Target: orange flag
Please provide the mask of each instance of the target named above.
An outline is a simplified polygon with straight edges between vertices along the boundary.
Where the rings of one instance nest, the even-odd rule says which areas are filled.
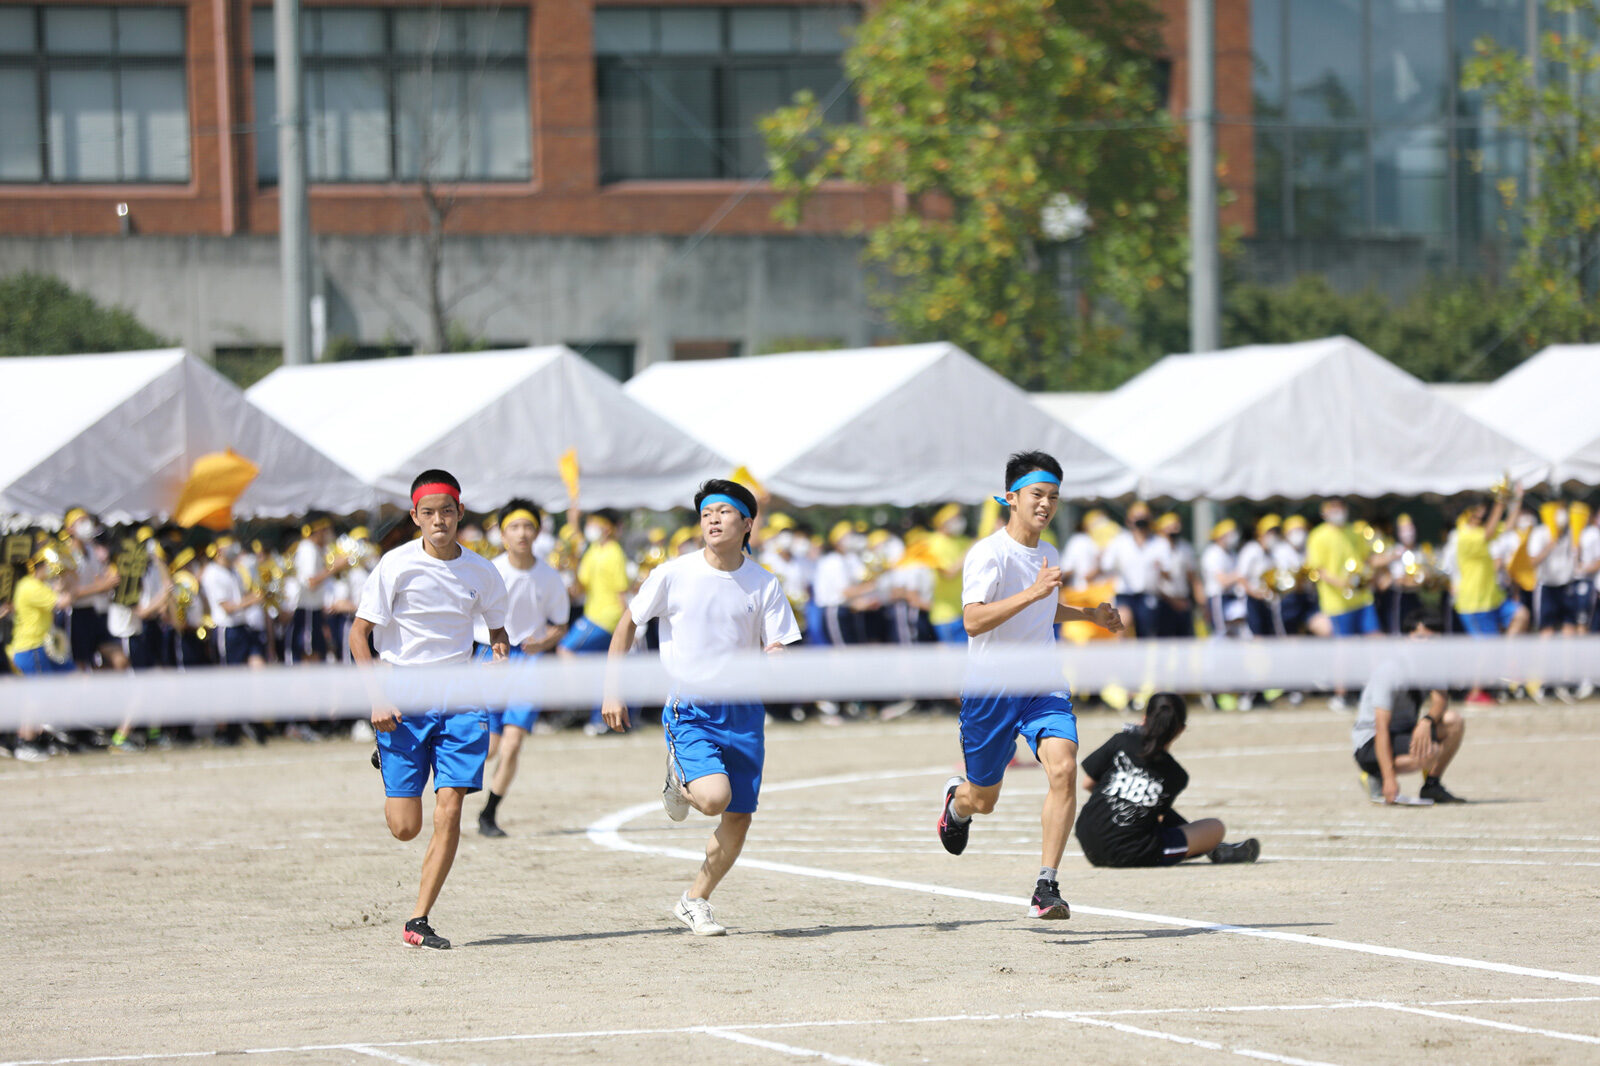
[[[229,449],[224,452],[204,455],[197,459],[181,492],[173,517],[176,524],[186,527],[198,526],[221,531],[232,527],[232,506],[259,473],[258,466]]]
[[[569,448],[560,458],[558,464],[558,470],[567,490],[570,499],[576,499],[579,494],[580,477],[577,453],[576,448]]]

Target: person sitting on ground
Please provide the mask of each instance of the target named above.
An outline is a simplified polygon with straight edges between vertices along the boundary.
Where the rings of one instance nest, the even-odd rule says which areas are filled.
[[[1255,862],[1260,855],[1260,844],[1254,837],[1235,844],[1224,844],[1225,826],[1218,818],[1206,818],[1190,823],[1171,807],[1190,779],[1170,753],[1171,746],[1186,728],[1187,706],[1182,696],[1165,692],[1151,696],[1141,728],[1119,732],[1082,761],[1083,786],[1089,796],[1075,824],[1079,842],[1088,861],[1098,867],[1141,867],[1173,865],[1204,854],[1214,863]]]
[[[1465,724],[1461,714],[1449,706],[1445,691],[1407,688],[1403,662],[1398,658],[1379,664],[1364,687],[1352,733],[1353,756],[1361,770],[1361,782],[1372,801],[1393,804],[1400,801],[1399,774],[1420,772],[1425,776],[1418,798],[1435,803],[1466,803],[1443,786],[1441,778],[1459,750],[1464,736]],[[1435,610],[1420,607],[1403,620],[1404,631],[1413,639],[1424,639],[1442,632],[1442,620]]]

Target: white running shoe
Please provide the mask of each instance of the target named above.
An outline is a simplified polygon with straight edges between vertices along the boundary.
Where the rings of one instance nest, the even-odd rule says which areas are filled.
[[[374,731],[369,720],[356,719],[351,728],[351,740],[358,743],[370,743],[374,741]]]
[[[665,781],[662,793],[662,803],[667,816],[676,823],[685,819],[690,809],[690,804],[673,770],[670,755],[667,764]]]
[[[674,916],[681,921],[697,936],[718,936],[725,935],[726,929],[714,920],[712,908],[706,899],[690,899],[685,892],[675,906],[673,912]]]

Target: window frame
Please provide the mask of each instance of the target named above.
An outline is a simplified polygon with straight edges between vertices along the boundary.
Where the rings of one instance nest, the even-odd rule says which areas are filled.
[[[111,43],[109,52],[52,52],[48,50],[45,12],[51,9],[42,3],[13,5],[31,15],[34,45],[30,53],[0,53],[0,69],[32,72],[35,89],[35,144],[39,177],[0,179],[0,189],[44,185],[70,187],[125,185],[176,188],[188,187],[194,180],[194,124],[189,69],[189,21],[187,7],[173,4],[89,5],[88,9],[105,10],[111,17]],[[117,175],[113,177],[78,178],[54,176],[52,162],[50,81],[52,72],[109,72],[112,80],[112,114],[116,132],[112,151]],[[185,172],[182,178],[144,178],[123,176],[126,137],[124,130],[122,73],[126,70],[177,72],[182,78],[185,125]],[[125,55],[120,51],[121,11],[159,10],[176,12],[179,20],[179,43],[177,52],[166,54],[136,53]]]

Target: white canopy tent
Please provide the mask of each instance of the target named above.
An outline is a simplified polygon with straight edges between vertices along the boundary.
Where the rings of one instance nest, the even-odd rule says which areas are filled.
[[[628,394],[720,453],[744,465],[774,493],[797,505],[888,504],[905,506],[943,500],[974,502],[1000,491],[1006,457],[1019,449],[1039,449],[1053,454],[1065,468],[1064,497],[1118,496],[1133,486],[1126,466],[1072,429],[1040,412],[1022,391],[953,344],[935,344],[775,355],[720,361],[653,364],[626,385]]]
[[[248,403],[241,392],[208,365],[179,348],[118,354],[8,358],[0,362],[6,381],[7,411],[0,423],[0,511],[30,520],[51,520],[73,506],[82,506],[109,522],[169,516],[197,457],[230,448],[259,467],[260,473],[233,508],[238,515],[293,515],[317,508],[343,513],[371,506],[375,495],[361,480],[274,419]]]
[[[568,494],[558,471],[559,458],[575,447],[581,471],[580,502],[588,507],[687,507],[700,480],[732,471],[729,462],[627,397],[612,378],[564,346],[477,353],[421,356],[280,368],[249,389],[248,398],[398,502],[406,501],[414,475],[430,467],[446,468],[462,480],[464,504],[485,511],[514,496],[526,496],[548,507],[564,506]]]
[[[1476,395],[1467,408],[1476,417],[1550,461],[1552,467],[1549,479],[1553,484],[1600,485],[1600,345],[1557,345],[1545,349]]]
[[[1340,494],[1368,496],[1438,494],[1487,489],[1506,472],[1516,477],[1538,476],[1547,464],[1540,456],[1432,393],[1418,380],[1348,337],[1336,337],[1293,344],[1253,346],[1214,353],[1170,356],[1122,386],[1076,420],[1075,426],[1093,439],[1107,442],[1138,473],[1140,494],[1149,497],[1232,499],[1304,498]]]

